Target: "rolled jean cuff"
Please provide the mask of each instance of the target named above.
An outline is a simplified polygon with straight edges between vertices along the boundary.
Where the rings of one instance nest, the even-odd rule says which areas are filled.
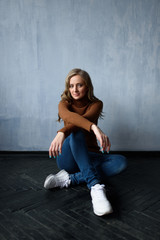
[[[87,186],[90,190],[91,188],[92,187],[97,184],[100,184],[100,181],[97,179],[88,184],[87,185]]]
[[[79,173],[71,174],[69,175],[70,181],[71,179],[71,183],[74,187],[74,185],[77,185],[85,183],[85,181],[82,176],[81,172],[77,172]],[[93,179],[91,182],[87,183],[87,187],[90,189],[92,189],[90,188],[96,184],[100,183],[101,182],[97,179]]]

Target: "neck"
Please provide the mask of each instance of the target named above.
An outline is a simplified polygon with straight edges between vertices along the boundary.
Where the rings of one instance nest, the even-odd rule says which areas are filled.
[[[87,96],[83,97],[82,99],[76,100],[73,99],[73,102],[75,106],[79,107],[83,107],[89,103],[91,101],[87,98],[89,97]]]

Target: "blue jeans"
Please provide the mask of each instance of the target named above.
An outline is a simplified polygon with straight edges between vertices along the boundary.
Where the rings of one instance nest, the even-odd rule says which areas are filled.
[[[93,186],[98,183],[103,183],[108,176],[112,176],[119,173],[126,168],[126,159],[123,155],[102,154],[103,153],[88,152],[87,145],[86,145],[84,133],[80,130],[69,135],[65,140],[62,147],[62,154],[57,157],[57,164],[60,169],[65,169],[70,175],[72,185],[76,185],[86,182],[89,189]]]

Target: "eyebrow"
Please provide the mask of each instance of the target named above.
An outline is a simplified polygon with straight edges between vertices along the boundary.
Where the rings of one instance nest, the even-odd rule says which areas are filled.
[[[75,83],[71,83],[68,85],[78,85],[79,84],[84,85],[84,83],[79,83],[73,84]]]

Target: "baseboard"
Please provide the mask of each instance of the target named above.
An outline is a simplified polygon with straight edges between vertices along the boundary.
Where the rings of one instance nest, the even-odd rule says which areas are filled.
[[[160,151],[110,151],[110,154],[120,154],[128,156],[139,156],[156,157],[160,157]],[[23,155],[48,155],[48,151],[0,151],[0,155],[7,155],[5,154],[10,155],[10,154],[12,155],[16,154]]]

